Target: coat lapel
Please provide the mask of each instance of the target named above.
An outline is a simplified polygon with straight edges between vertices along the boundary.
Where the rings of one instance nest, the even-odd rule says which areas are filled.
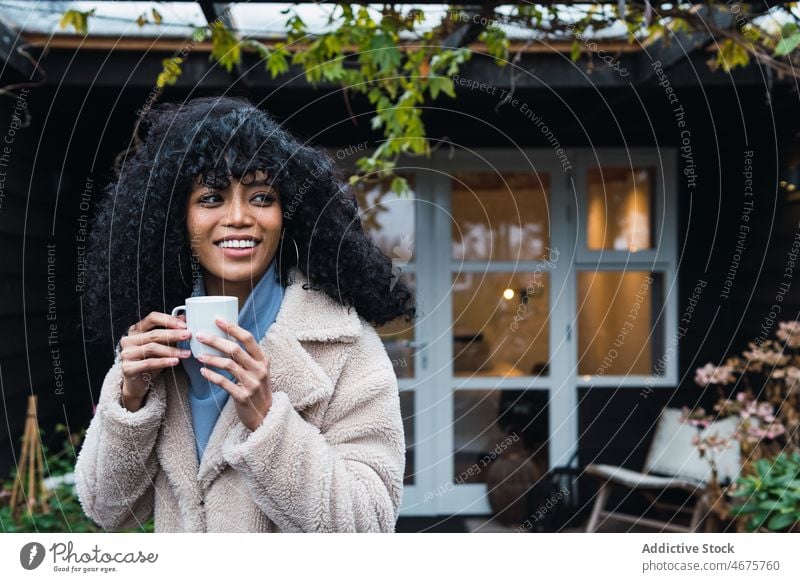
[[[329,297],[323,292],[303,288],[307,278],[295,268],[293,272],[293,283],[287,287],[275,321],[258,344],[270,360],[270,374],[273,392],[284,391],[298,412],[309,409],[333,396],[334,382],[306,349],[304,342],[354,342],[361,334],[361,322],[354,308],[349,310]],[[224,447],[245,441],[251,432],[239,420],[233,399],[229,397],[214,427],[201,462],[197,462],[191,412],[188,400],[189,379],[181,367],[176,367],[173,377],[175,381],[166,383],[167,397],[167,410],[164,433],[159,448],[159,460],[179,496],[179,503],[185,518],[191,522],[202,497],[226,465],[223,454]]]

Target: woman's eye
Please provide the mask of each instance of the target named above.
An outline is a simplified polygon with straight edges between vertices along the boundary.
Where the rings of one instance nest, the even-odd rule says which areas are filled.
[[[212,204],[220,202],[222,198],[219,194],[213,193],[209,193],[201,196],[197,201],[201,204]]]
[[[261,192],[254,195],[251,201],[259,203],[268,204],[275,202],[276,198],[274,194],[266,192]]]

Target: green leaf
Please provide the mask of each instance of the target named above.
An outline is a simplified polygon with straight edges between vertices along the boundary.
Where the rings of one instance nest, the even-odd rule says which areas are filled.
[[[753,485],[749,482],[741,483],[740,481],[738,488],[734,491],[730,492],[729,495],[733,497],[748,496],[752,495],[754,491]]]
[[[765,512],[760,512],[753,514],[750,523],[754,530],[762,526],[770,516],[770,512],[764,511]]]
[[[399,50],[395,43],[389,35],[385,34],[377,34],[371,38],[369,49],[374,52],[371,57],[378,65],[383,72],[388,72],[397,68],[401,63],[401,55]]]
[[[573,62],[576,62],[580,56],[581,52],[581,48],[580,44],[577,40],[573,40],[571,48],[570,57]]]
[[[739,516],[760,511],[756,504],[746,503],[748,504],[738,505],[730,507],[730,512],[734,515]]]
[[[796,49],[800,43],[800,33],[795,33],[790,36],[782,38],[777,44],[774,51],[776,55],[781,56],[787,55]]]
[[[60,20],[59,25],[61,29],[63,29],[71,25],[76,31],[84,36],[88,34],[88,17],[94,15],[95,9],[83,12],[81,11],[70,9],[65,12]]]
[[[798,25],[794,22],[787,22],[781,26],[780,31],[780,37],[786,37],[790,36],[798,31]]]
[[[729,72],[739,66],[745,66],[749,64],[750,56],[746,49],[737,43],[732,39],[726,39],[720,46],[717,55],[716,64],[722,67],[725,72]]]
[[[772,465],[770,461],[765,458],[761,458],[756,461],[756,469],[758,473],[762,480],[766,479],[770,472]]]
[[[321,67],[322,75],[329,81],[339,81],[343,79],[345,75],[345,71],[343,67],[344,56],[342,56],[322,64]]]
[[[777,514],[770,518],[767,524],[767,528],[774,531],[779,531],[784,530],[798,521],[800,521],[800,515],[793,514],[789,513],[790,514]]]
[[[180,66],[185,59],[178,57],[172,57],[174,58],[163,59],[162,62],[163,70],[158,76],[156,83],[159,88],[162,88],[167,85],[174,85],[175,83],[182,73],[182,69]]]
[[[211,56],[224,66],[228,72],[232,72],[233,66],[241,62],[241,46],[232,31],[221,21],[215,21],[211,24],[212,40],[212,52]]]
[[[455,98],[455,92],[452,79],[445,77],[435,76],[437,77],[430,77],[428,81],[430,94],[433,99],[436,99],[440,91],[452,98]]]
[[[267,50],[266,65],[273,79],[279,75],[288,72],[290,67],[287,57],[290,54],[283,44],[279,45],[276,45],[275,49],[271,51]]]
[[[674,18],[668,23],[668,27],[675,33],[678,33],[682,32],[687,33],[691,32],[691,28],[689,24],[685,19],[681,18]]]
[[[509,41],[504,31],[498,27],[490,27],[483,30],[479,36],[478,39],[486,44],[488,54],[496,58],[496,63],[501,67],[505,65],[508,58]]]
[[[780,503],[776,500],[768,500],[766,501],[762,501],[757,504],[759,509],[770,511],[778,511],[780,508]]]
[[[400,176],[395,176],[391,183],[390,190],[395,193],[401,196],[408,191],[408,184],[406,179]]]
[[[208,33],[208,27],[195,27],[191,37],[192,42],[197,43],[202,42],[206,37]]]

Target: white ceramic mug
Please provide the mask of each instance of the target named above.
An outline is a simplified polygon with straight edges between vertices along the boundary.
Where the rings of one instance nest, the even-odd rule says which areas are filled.
[[[202,333],[208,336],[215,336],[234,341],[231,336],[218,327],[215,321],[218,317],[230,323],[238,324],[238,297],[232,296],[202,296],[186,298],[186,304],[174,308],[171,313],[174,318],[181,311],[185,311],[187,326],[192,335],[190,342],[191,350],[194,358],[202,354],[230,357],[220,351],[205,344],[196,339],[197,333]]]

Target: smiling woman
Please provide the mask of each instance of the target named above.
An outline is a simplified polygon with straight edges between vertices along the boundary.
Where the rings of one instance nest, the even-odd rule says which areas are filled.
[[[405,447],[397,384],[391,361],[373,325],[415,317],[412,292],[392,269],[392,262],[362,230],[356,200],[330,156],[296,141],[267,114],[242,98],[199,98],[183,104],[165,104],[148,112],[146,137],[128,154],[102,199],[91,229],[84,304],[88,327],[117,347],[117,356],[102,385],[99,401],[76,464],[76,489],[86,515],[110,531],[130,527],[154,516],[155,531],[393,531],[402,495]],[[238,322],[217,320],[222,336],[191,332],[183,318],[168,315],[190,295],[237,296],[241,307]],[[221,356],[195,354],[187,348],[189,338],[215,348]],[[291,201],[292,213],[281,212]]]

